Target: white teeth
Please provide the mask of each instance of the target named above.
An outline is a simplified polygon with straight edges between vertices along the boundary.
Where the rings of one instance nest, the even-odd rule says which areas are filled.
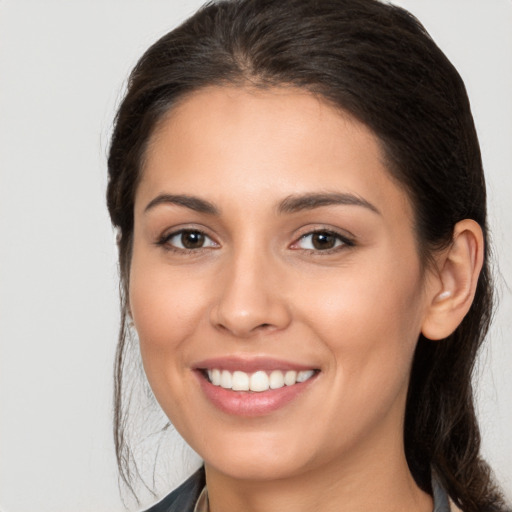
[[[249,391],[249,376],[247,373],[240,371],[234,371],[232,378],[232,389],[238,391]]]
[[[237,371],[231,372],[227,370],[213,369],[208,369],[207,374],[210,381],[213,385],[236,391],[243,391],[262,392],[271,389],[278,389],[287,386],[291,386],[295,384],[304,382],[314,376],[315,370],[304,370],[299,372],[291,370],[284,372],[276,369],[269,374],[263,370],[257,371],[251,374],[241,371]]]
[[[221,374],[220,370],[216,369],[214,369],[208,372],[208,373],[210,380],[214,385],[219,386],[221,381]]]
[[[250,390],[256,392],[260,392],[265,391],[269,389],[269,378],[267,374],[263,371],[258,371],[252,374],[250,378]]]
[[[270,380],[269,385],[271,389],[277,389],[283,387],[285,382],[283,373],[280,371],[273,371],[270,375]]]
[[[226,389],[231,389],[232,387],[232,376],[230,372],[226,370],[223,370],[221,374],[220,386]]]
[[[284,381],[285,385],[289,386],[295,384],[296,382],[297,372],[293,371],[287,371],[285,375],[284,376]]]
[[[304,382],[313,376],[314,372],[313,370],[309,370],[305,371],[301,371],[298,373],[296,381],[300,383],[303,382]]]

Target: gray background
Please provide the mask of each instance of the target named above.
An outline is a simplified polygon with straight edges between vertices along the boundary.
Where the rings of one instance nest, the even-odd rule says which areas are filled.
[[[111,372],[118,322],[116,257],[113,237],[104,203],[106,180],[105,158],[114,109],[121,96],[127,73],[147,46],[200,6],[201,0],[101,0],[77,1],[0,0],[0,487],[0,506],[4,512],[121,511],[111,436]],[[512,2],[508,0],[404,0],[399,3],[417,15],[459,69],[468,88],[481,141],[490,194],[490,219],[497,263],[496,268],[501,301],[487,349],[479,363],[478,407],[484,438],[484,451],[508,493],[512,496],[512,236]],[[168,481],[170,487],[178,483],[198,460],[183,457],[178,440]]]

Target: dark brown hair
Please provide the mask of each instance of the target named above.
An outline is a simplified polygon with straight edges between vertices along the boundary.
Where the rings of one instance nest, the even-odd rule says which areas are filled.
[[[228,84],[263,88],[284,85],[306,89],[360,120],[378,136],[386,155],[389,172],[407,191],[415,209],[416,232],[423,261],[427,264],[434,250],[450,245],[454,226],[460,219],[474,219],[482,228],[487,242],[485,185],[478,141],[463,80],[417,19],[403,9],[374,0],[227,0],[207,4],[194,16],[151,46],[132,71],[126,95],[117,114],[109,155],[108,207],[114,227],[118,227],[122,317],[115,371],[115,441],[121,476],[130,487],[133,455],[124,435],[129,401],[123,392],[127,352],[127,302],[132,239],[134,197],[148,140],[159,120],[185,95],[206,86]],[[445,340],[433,342],[420,335],[413,363],[406,409],[404,438],[409,467],[419,486],[429,492],[432,470],[453,499],[465,512],[499,511],[505,508],[492,482],[490,469],[479,456],[480,438],[473,402],[472,375],[477,352],[488,329],[492,308],[492,292],[487,243],[485,259],[472,307],[457,330]]]

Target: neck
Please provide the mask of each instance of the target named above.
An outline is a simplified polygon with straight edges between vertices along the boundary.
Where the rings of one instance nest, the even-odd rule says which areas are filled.
[[[218,471],[207,464],[205,465],[210,507],[210,512],[233,512],[243,510],[247,512],[309,512],[313,509],[317,512],[368,512],[369,510],[383,512],[431,512],[433,508],[432,498],[417,486],[408,468],[402,444],[400,440],[401,449],[398,453],[395,446],[385,445],[379,450],[374,449],[363,457],[361,452],[326,465],[299,472],[286,478],[266,480],[242,480]]]

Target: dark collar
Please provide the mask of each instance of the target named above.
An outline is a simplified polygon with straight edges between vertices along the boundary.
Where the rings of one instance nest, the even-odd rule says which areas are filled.
[[[204,467],[201,468],[176,489],[162,500],[150,508],[145,512],[193,512],[197,500],[205,484],[205,476]]]

